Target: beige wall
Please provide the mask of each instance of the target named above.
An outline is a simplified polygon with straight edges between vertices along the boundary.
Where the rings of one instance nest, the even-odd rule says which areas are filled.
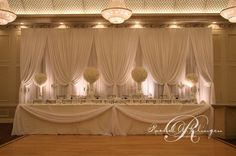
[[[0,122],[11,122],[13,118],[15,108],[18,102],[19,75],[19,70],[20,36],[20,30],[16,29],[9,29],[5,30],[0,30]],[[215,79],[216,95],[216,99],[217,103],[236,103],[236,30],[232,29],[225,29],[213,30],[214,53],[215,63]]]
[[[236,103],[236,29],[230,28],[232,29],[217,30],[213,30],[213,35],[214,57],[214,71],[215,77],[214,75],[216,94],[216,102],[219,103]]]
[[[19,51],[20,45],[19,46],[20,40],[20,31],[17,31],[17,29],[11,29],[7,30],[1,30],[0,33],[0,122],[11,122],[14,115],[14,111],[16,106],[18,102],[18,98],[19,78],[19,55],[20,49]]]

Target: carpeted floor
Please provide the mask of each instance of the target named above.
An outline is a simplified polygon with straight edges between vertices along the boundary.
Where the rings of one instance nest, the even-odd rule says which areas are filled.
[[[15,139],[19,138],[19,136],[11,136],[11,133],[13,124],[11,123],[0,123],[0,145],[4,144]]]

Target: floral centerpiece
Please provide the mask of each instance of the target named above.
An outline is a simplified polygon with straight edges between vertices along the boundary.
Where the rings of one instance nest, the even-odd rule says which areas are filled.
[[[138,94],[142,94],[141,87],[141,83],[146,80],[148,74],[146,70],[142,67],[137,67],[133,69],[131,73],[132,77],[135,82],[137,82],[138,86]]]
[[[192,97],[196,103],[197,99],[196,101],[196,95],[198,90],[196,84],[198,83],[198,79],[199,79],[197,74],[193,73],[191,73],[187,75],[186,78],[190,83],[192,83],[193,86],[191,87]]]
[[[197,74],[193,73],[191,73],[186,76],[187,80],[194,84],[196,84],[198,82],[198,78]]]
[[[47,75],[43,73],[38,73],[34,75],[34,81],[35,85],[39,87],[40,91],[39,92],[39,99],[43,98],[42,97],[42,90],[43,84],[44,86],[47,80]]]
[[[87,67],[89,68],[86,68],[83,74],[84,79],[89,83],[89,87],[86,89],[88,89],[88,93],[89,95],[93,95],[93,83],[97,81],[99,78],[99,72],[97,68],[91,67]]]

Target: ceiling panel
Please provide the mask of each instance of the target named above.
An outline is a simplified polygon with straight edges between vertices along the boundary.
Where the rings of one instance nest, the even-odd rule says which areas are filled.
[[[204,11],[207,13],[211,13],[220,12],[222,9],[223,8],[227,7],[228,1],[229,0],[207,0],[206,4],[206,8],[208,8]]]
[[[16,13],[20,14],[24,14],[25,13],[25,9],[21,1],[19,0],[9,0],[9,4],[11,8],[11,10],[15,12]]]
[[[196,0],[198,1],[194,0],[178,0],[177,2],[176,0],[175,8],[175,12],[180,13],[190,13],[188,12],[194,13],[205,12],[205,10],[206,0]]]
[[[159,13],[172,13],[174,9],[175,4],[175,0],[148,0],[150,1],[146,1],[145,12],[148,13],[154,13],[152,12]]]
[[[83,4],[83,0],[52,0],[53,4],[52,12],[56,13],[59,12],[62,14],[75,14],[73,13],[83,14],[84,12]]]
[[[100,14],[101,10],[107,6],[109,0],[8,0],[11,8],[16,14]],[[223,8],[227,6],[228,0],[125,0],[127,7],[131,9],[134,14],[142,14],[149,13],[153,14],[168,13],[174,14],[183,13],[219,13]]]
[[[145,4],[145,1],[143,0],[137,0],[139,1],[135,0],[126,0],[125,3],[126,1],[126,5],[130,10],[131,8],[132,12],[143,12],[145,8],[144,9],[145,5],[144,7]]]
[[[108,5],[108,0],[84,0],[84,3],[85,13],[92,14],[96,14],[102,12],[100,11],[104,9],[105,7],[106,9],[107,3]]]
[[[25,8],[25,11],[29,12],[27,13],[42,14],[51,14],[53,13],[52,6],[52,0],[38,0],[37,5],[35,0],[20,0]],[[17,0],[14,1],[15,4],[15,1],[19,1]]]

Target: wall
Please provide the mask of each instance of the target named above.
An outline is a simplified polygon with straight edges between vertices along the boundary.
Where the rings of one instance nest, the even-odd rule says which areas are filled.
[[[214,57],[214,75],[216,94],[216,102],[221,104],[228,103],[235,103],[236,101],[236,29],[230,28],[229,29],[217,30],[213,30],[213,35]]]
[[[11,122],[13,119],[15,108],[18,102],[18,94],[20,70],[19,62],[20,46],[20,31],[16,29],[10,29],[6,30],[1,30],[0,33],[0,122]]]
[[[12,122],[14,114],[15,109],[18,102],[18,92],[20,80],[19,79],[19,75],[20,67],[19,69],[20,39],[20,29],[8,28],[10,29],[0,30],[0,122]],[[217,103],[236,103],[236,40],[236,29],[230,28],[226,28],[224,29],[217,29],[213,30],[214,56],[215,66],[214,64],[215,77],[216,99]]]

